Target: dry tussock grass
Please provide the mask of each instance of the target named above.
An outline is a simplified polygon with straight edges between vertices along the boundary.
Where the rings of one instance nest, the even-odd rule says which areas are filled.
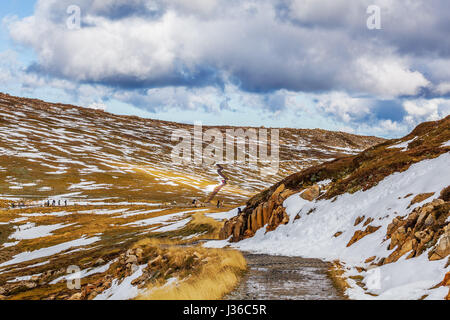
[[[196,268],[193,273],[187,276],[182,280],[172,285],[166,286],[162,285],[148,288],[147,292],[138,297],[139,300],[216,300],[221,298],[226,294],[233,290],[247,266],[245,259],[241,253],[235,250],[211,249],[202,248],[198,247],[194,248],[170,247],[168,254],[173,260],[186,256],[187,252],[194,250],[202,262],[201,266]]]

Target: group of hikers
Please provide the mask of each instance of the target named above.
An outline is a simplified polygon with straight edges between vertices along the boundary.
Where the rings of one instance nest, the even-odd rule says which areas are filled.
[[[52,201],[48,199],[48,200],[44,202],[44,206],[47,207],[63,206],[62,205],[61,199],[57,201],[53,199]],[[64,200],[64,206],[68,207],[67,206],[67,200]]]
[[[61,201],[63,200],[58,200],[52,199],[54,200],[47,199],[43,204],[44,207],[48,207],[65,206],[67,207],[68,203],[67,200]],[[30,204],[28,204],[22,201],[23,202],[13,202],[10,204],[10,208],[14,209],[17,208],[23,208],[35,206],[36,205]]]
[[[223,202],[220,200],[218,200],[216,206],[218,207],[216,208],[221,208],[223,206]],[[197,206],[200,204],[197,200],[198,199],[193,199],[192,201],[192,205]]]

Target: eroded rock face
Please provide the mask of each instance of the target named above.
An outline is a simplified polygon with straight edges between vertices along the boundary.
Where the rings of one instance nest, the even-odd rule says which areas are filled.
[[[429,252],[429,260],[436,260],[442,259],[450,255],[450,227],[448,222],[446,222],[449,216],[450,203],[440,199],[435,199],[433,201],[413,210],[405,219],[397,217],[393,219],[392,223],[387,227],[387,238],[391,240],[389,247],[390,250],[397,248],[384,260],[384,264],[396,261],[405,254],[409,253],[407,258],[411,258],[419,255],[431,248]]]
[[[231,235],[231,241],[234,242],[251,237],[261,228],[266,227],[266,232],[273,231],[281,224],[287,224],[289,221],[289,217],[287,214],[283,205],[284,200],[290,196],[298,192],[290,189],[286,189],[284,184],[282,184],[276,188],[267,201],[261,203],[254,208],[245,208],[242,214],[227,221],[225,223],[219,234],[221,239],[228,239]]]

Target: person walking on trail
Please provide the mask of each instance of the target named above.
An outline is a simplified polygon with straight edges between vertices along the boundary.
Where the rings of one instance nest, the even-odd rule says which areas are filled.
[[[221,202],[219,199],[217,202],[217,208],[220,208],[221,206]]]
[[[53,200],[52,202],[52,206],[56,206],[56,200]]]
[[[242,210],[239,206],[238,210],[238,214],[241,214],[242,212]]]
[[[64,203],[65,203],[65,207],[67,207],[67,200],[65,200]]]

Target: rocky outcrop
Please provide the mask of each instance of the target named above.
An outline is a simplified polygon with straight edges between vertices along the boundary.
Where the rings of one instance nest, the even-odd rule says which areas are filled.
[[[404,219],[400,217],[395,217],[387,229],[387,238],[391,240],[389,247],[390,250],[395,249],[383,262],[383,264],[394,262],[404,255],[408,253],[407,259],[420,255],[429,248],[429,260],[436,260],[442,259],[450,255],[450,227],[447,221],[449,216],[450,203],[440,199],[435,200],[413,210],[411,214]]]
[[[360,230],[357,230],[354,234],[350,241],[348,242],[347,247],[351,246],[353,244],[361,239],[366,236],[377,231],[380,227],[381,226],[367,226],[367,227],[364,231]]]
[[[289,218],[282,204],[287,198],[297,192],[286,188],[284,184],[280,184],[269,197],[267,201],[262,201],[253,208],[249,207],[245,208],[242,214],[227,221],[225,223],[219,234],[221,239],[228,239],[231,235],[231,241],[235,242],[252,236],[260,229],[266,226],[266,231],[273,231],[281,224],[286,224],[289,222]]]
[[[300,197],[308,201],[312,201],[320,196],[320,188],[317,184],[305,189],[295,190],[286,187],[285,184],[282,183],[275,187],[273,192],[266,197],[266,200],[262,199],[255,204],[251,205],[248,203],[242,214],[227,221],[225,223],[219,234],[220,239],[228,239],[231,235],[231,241],[234,242],[251,237],[261,228],[266,227],[266,232],[274,231],[280,225],[289,223],[289,217],[286,212],[282,202],[295,193],[300,193]]]

